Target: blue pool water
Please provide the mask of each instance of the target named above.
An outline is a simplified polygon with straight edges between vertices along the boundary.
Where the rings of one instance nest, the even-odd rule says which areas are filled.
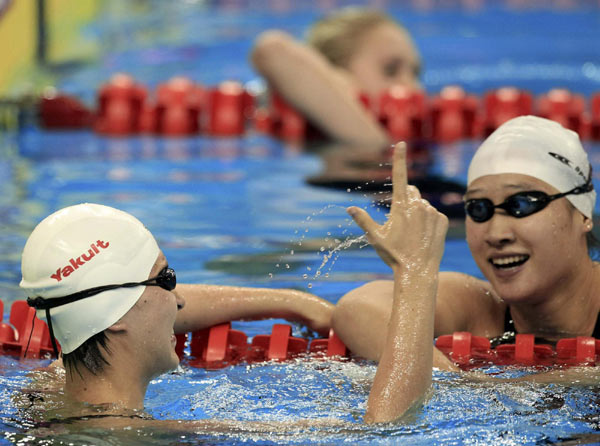
[[[370,249],[359,243],[332,253],[330,246],[361,235],[343,209],[351,204],[365,207],[380,220],[384,212],[360,192],[323,189],[307,185],[305,179],[323,169],[319,155],[258,135],[227,139],[200,137],[173,139],[149,137],[103,138],[89,132],[47,132],[25,127],[20,133],[0,135],[0,296],[6,305],[24,297],[19,290],[21,250],[30,231],[44,216],[64,206],[85,201],[104,203],[132,213],[144,222],[154,234],[182,282],[249,286],[301,288],[335,303],[343,293],[370,280],[390,277],[390,272]],[[322,428],[299,434],[188,435],[148,432],[56,432],[46,438],[27,437],[23,416],[10,404],[11,395],[24,385],[27,371],[43,363],[0,358],[0,422],[5,435],[0,444],[282,444],[458,444],[490,445],[555,444],[595,433],[600,429],[598,387],[519,384],[475,384],[450,374],[434,372],[434,390],[422,409],[403,424],[369,427],[360,425],[375,365],[355,362],[325,362],[303,359],[290,363],[240,366],[209,372],[184,365],[177,371],[150,384],[145,406],[155,418],[178,419],[292,420],[329,417],[354,423],[352,429]],[[449,84],[459,84],[474,94],[502,85],[512,85],[538,93],[560,86],[588,96],[600,89],[600,12],[597,2],[541,2],[519,7],[519,2],[414,2],[402,6],[378,1],[411,30],[425,60],[424,86],[430,94]],[[95,89],[115,71],[127,71],[151,87],[177,73],[209,85],[228,78],[248,82],[257,79],[246,61],[251,41],[260,31],[277,25],[300,37],[308,24],[325,10],[307,2],[109,2],[83,35],[99,45],[98,61],[63,74],[58,87],[93,103]],[[460,182],[465,180],[467,164],[477,142],[465,142],[434,148],[432,172]],[[455,222],[447,244],[441,268],[479,275],[461,235],[462,224]],[[273,321],[234,323],[250,336],[270,332]],[[600,172],[600,145],[587,143],[593,165]]]

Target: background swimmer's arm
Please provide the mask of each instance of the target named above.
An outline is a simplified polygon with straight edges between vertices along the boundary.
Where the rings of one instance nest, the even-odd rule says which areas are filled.
[[[411,407],[421,400],[430,386],[433,357],[432,341],[439,266],[443,252],[448,220],[427,202],[421,199],[417,189],[406,185],[406,145],[399,142],[394,151],[392,206],[387,220],[381,227],[362,209],[350,207],[349,212],[357,223],[365,232],[368,240],[382,259],[392,268],[394,275],[393,304],[385,342],[369,398],[365,419],[367,423],[392,421],[400,417]]]
[[[237,287],[231,286],[178,284],[175,291],[181,295],[186,301],[185,307],[178,312],[175,328],[175,333],[183,333],[205,328],[228,321],[241,319],[252,320],[270,318],[279,318],[301,322],[323,335],[327,335],[331,324],[331,316],[334,305],[312,294],[292,289],[274,289]]]
[[[600,384],[600,366],[581,366],[577,367],[559,368],[545,372],[530,374],[516,378],[505,378],[488,375],[484,373],[474,371],[468,372],[464,372],[464,376],[470,380],[482,382],[530,382],[542,384],[557,384],[591,386]]]
[[[435,347],[433,347],[433,367],[439,370],[446,371],[457,372],[461,372],[460,368],[454,363],[441,351]]]
[[[251,54],[251,59],[255,68],[279,94],[331,137],[336,140],[356,145],[366,145],[378,149],[386,146],[389,142],[384,130],[366,111],[358,99],[358,92],[348,76],[341,70],[334,67],[317,51],[297,41],[282,31],[269,31],[260,35]]]
[[[526,381],[538,383],[550,383],[574,385],[582,385],[586,386],[591,385],[600,385],[600,366],[579,366],[553,370],[546,372],[533,374],[514,379],[516,381]]]
[[[83,427],[127,431],[134,430],[152,435],[152,433],[167,432],[195,433],[204,434],[225,434],[278,433],[285,435],[309,431],[314,432],[315,428],[325,429],[333,428],[337,434],[345,427],[350,430],[360,428],[360,426],[331,418],[319,419],[304,419],[285,421],[248,421],[204,419],[200,420],[167,420],[145,419],[117,415],[113,417],[95,418],[91,417],[87,420],[82,420],[72,424],[72,428],[74,431]],[[283,441],[287,437],[281,437]],[[28,432],[33,435],[34,431]]]

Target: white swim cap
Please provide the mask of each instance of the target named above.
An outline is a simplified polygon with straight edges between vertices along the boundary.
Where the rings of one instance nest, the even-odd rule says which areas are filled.
[[[534,116],[522,116],[510,120],[503,124],[483,142],[472,159],[468,172],[468,185],[478,178],[487,175],[510,173],[523,174],[542,180],[555,188],[562,193],[585,184],[591,174],[591,167],[586,153],[576,133],[563,127],[557,122]],[[586,193],[575,195],[567,195],[566,197],[585,217],[592,218],[597,193],[593,190]]]
[[[22,280],[20,285],[32,298],[41,297],[49,300],[98,286],[146,281],[159,254],[159,248],[153,236],[138,219],[120,210],[97,204],[81,204],[62,209],[41,221],[27,240],[22,257]],[[131,288],[118,288],[51,309],[52,327],[63,353],[70,353],[91,337],[114,324],[135,304],[145,289],[144,285]],[[38,317],[45,317],[45,310],[38,310]]]

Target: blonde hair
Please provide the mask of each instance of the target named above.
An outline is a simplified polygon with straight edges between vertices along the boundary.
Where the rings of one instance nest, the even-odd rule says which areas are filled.
[[[308,43],[327,58],[332,65],[346,68],[364,36],[373,29],[383,24],[391,24],[401,27],[395,20],[383,12],[375,10],[355,7],[347,7],[333,13],[316,22],[309,31],[307,38]]]

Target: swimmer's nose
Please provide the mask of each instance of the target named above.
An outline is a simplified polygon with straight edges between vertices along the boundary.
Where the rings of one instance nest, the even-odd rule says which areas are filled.
[[[407,87],[408,87],[415,90],[420,90],[422,89],[422,85],[418,76],[411,72],[405,72],[405,73],[401,81],[401,83]]]
[[[185,305],[185,299],[176,291],[178,290],[174,290],[172,291],[176,298],[177,308],[179,310],[183,309]]]

